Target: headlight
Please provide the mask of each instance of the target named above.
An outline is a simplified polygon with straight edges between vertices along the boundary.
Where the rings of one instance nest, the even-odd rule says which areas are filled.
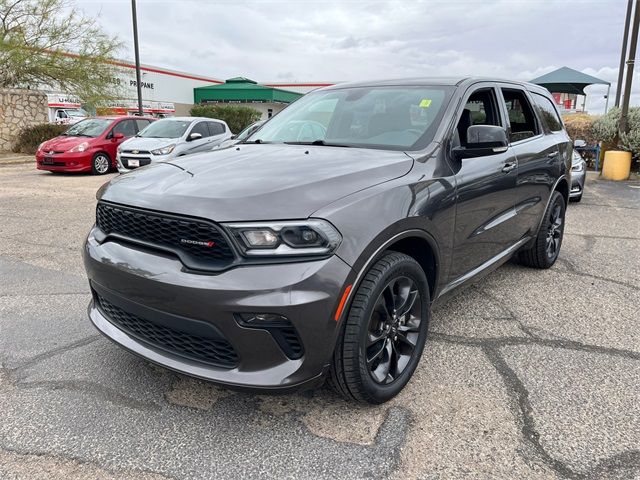
[[[584,170],[584,162],[580,162],[572,166],[571,171],[576,172],[580,172]]]
[[[40,144],[39,145],[37,149],[37,151],[41,151],[43,147],[44,143],[45,143],[47,142],[43,142]]]
[[[155,150],[151,150],[151,153],[155,155],[166,155],[170,153],[174,150],[176,144],[172,144]]]
[[[89,144],[88,142],[82,142],[69,150],[69,152],[83,152],[88,148]]]
[[[253,257],[258,256],[318,256],[327,255],[333,252],[341,242],[342,238],[339,232],[329,222],[319,219],[311,219],[307,220],[257,223],[258,222],[225,224],[240,245],[244,255]]]

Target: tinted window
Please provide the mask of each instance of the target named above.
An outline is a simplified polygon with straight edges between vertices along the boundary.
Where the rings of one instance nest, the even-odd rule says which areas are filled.
[[[296,101],[272,118],[261,128],[250,137],[249,141],[259,139],[265,142],[310,143],[319,141],[331,144],[401,150],[421,148],[431,142],[453,88],[441,86],[381,86],[377,87],[355,87],[313,92]]]
[[[208,124],[209,130],[211,135],[219,135],[225,133],[225,128],[223,124],[216,122],[207,122]]]
[[[206,124],[208,123],[206,122],[200,122],[196,124],[195,124],[191,131],[190,130],[190,134],[195,133],[199,133],[201,134],[203,138],[211,136],[210,135],[210,134]]]
[[[519,90],[506,89],[502,89],[502,91],[505,102],[511,129],[510,130],[510,141],[514,142],[535,136],[538,132],[536,121],[532,108],[523,91]]]
[[[191,125],[192,121],[190,120],[162,119],[152,123],[142,131],[139,134],[140,137],[151,138],[179,138],[186,132],[187,128]]]
[[[134,120],[124,120],[115,125],[112,131],[113,134],[122,133],[126,137],[130,137],[136,135],[136,128]]]
[[[148,120],[137,120],[135,121],[137,125],[138,131],[141,131],[148,126],[151,122]]]
[[[562,122],[553,103],[547,97],[533,92],[532,98],[533,97],[535,103],[539,109],[539,112],[544,122],[551,131],[560,131],[563,129]]]
[[[75,124],[66,131],[63,135],[71,136],[75,136],[98,137],[113,123],[112,119],[97,118],[93,119],[83,120]]]
[[[487,125],[502,126],[502,121],[500,117],[494,90],[489,88],[476,91],[468,98],[458,122],[455,134],[454,143],[456,145],[466,146],[467,134],[468,127],[474,125]]]

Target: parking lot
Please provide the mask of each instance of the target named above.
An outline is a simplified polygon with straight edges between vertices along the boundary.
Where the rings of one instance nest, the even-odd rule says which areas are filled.
[[[435,309],[425,354],[411,383],[395,400],[377,408],[345,403],[327,389],[291,396],[266,396],[232,392],[159,368],[118,348],[95,331],[87,319],[86,309],[90,296],[80,256],[82,242],[93,221],[96,189],[110,177],[38,173],[30,163],[0,166],[0,479],[43,479],[288,478],[391,478],[414,479],[489,478],[573,478],[618,479],[640,478],[640,184],[632,182],[614,184],[590,177],[582,203],[569,205],[564,243],[558,263],[546,272],[508,264]]]

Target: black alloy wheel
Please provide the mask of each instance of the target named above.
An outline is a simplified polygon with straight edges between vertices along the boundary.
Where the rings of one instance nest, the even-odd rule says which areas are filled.
[[[366,347],[367,356],[366,361],[372,378],[378,383],[387,384],[396,380],[406,368],[415,350],[420,332],[421,316],[421,295],[417,285],[411,278],[403,276],[394,278],[384,289],[377,299],[369,319],[368,332]]]
[[[399,393],[409,381],[419,362],[426,341],[430,311],[430,295],[428,282],[424,271],[415,259],[405,254],[389,251],[370,268],[357,288],[342,327],[342,331],[335,349],[329,377],[329,382],[335,390],[348,400],[356,400],[364,403],[379,404],[389,400]]]
[[[554,264],[558,257],[561,248],[564,230],[566,206],[565,200],[560,192],[554,191],[552,195],[538,232],[536,236],[531,243],[517,254],[516,258],[519,263],[526,266],[542,269],[550,268]]]

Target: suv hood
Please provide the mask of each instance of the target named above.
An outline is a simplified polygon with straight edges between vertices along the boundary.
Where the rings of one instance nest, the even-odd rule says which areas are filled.
[[[273,144],[251,145],[242,144],[232,148],[217,150],[152,164],[117,177],[99,191],[98,197],[107,201],[144,208],[207,218],[217,221],[241,221],[295,219],[306,218],[320,208],[346,195],[407,174],[412,169],[413,159],[403,152],[353,148]]]
[[[179,142],[181,138],[151,138],[137,137],[133,137],[128,139],[121,144],[121,149],[153,150],[159,148],[167,146],[173,143],[174,144]]]

